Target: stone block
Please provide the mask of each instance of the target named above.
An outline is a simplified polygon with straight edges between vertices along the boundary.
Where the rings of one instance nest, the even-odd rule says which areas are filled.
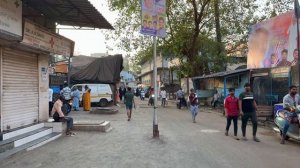
[[[53,129],[53,132],[57,132],[61,133],[62,132],[66,132],[67,128],[67,123],[65,122],[45,122],[45,127],[49,127]]]

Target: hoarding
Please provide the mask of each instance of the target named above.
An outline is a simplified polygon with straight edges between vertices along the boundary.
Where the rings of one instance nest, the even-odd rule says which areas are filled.
[[[296,65],[298,59],[297,42],[297,30],[296,19],[294,15],[294,10],[280,15],[263,22],[253,25],[251,28],[248,44],[247,67],[248,69],[259,68],[263,68],[285,66],[291,66]]]
[[[166,26],[165,22],[166,10],[166,0],[141,0],[142,12],[141,11],[142,16],[141,23],[141,34],[155,36],[161,37],[165,37],[166,35]]]

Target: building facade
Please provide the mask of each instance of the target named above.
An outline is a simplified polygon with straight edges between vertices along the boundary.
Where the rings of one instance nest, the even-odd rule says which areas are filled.
[[[179,79],[177,78],[176,71],[172,71],[172,66],[176,66],[176,65],[173,60],[163,58],[160,56],[158,56],[156,61],[157,71],[157,81],[159,85],[159,86],[171,84],[179,84]],[[150,61],[146,61],[142,62],[141,67],[141,74],[138,75],[138,78],[141,84],[148,86],[154,86],[153,67],[153,60]]]
[[[92,17],[96,17],[95,13],[98,14],[97,18],[100,22],[102,16],[96,10],[88,1],[83,1],[79,4],[75,3],[71,4],[74,8],[79,9],[74,12],[65,7],[70,6],[70,2],[64,1],[55,1],[47,2],[45,1],[19,0],[13,1],[1,1],[0,6],[0,11],[4,13],[0,17],[1,22],[0,27],[0,120],[1,132],[9,131],[15,129],[48,120],[49,116],[49,96],[48,92],[49,84],[49,73],[48,69],[50,56],[55,55],[61,55],[69,57],[73,56],[74,42],[56,33],[56,23],[61,24],[86,27],[99,27],[99,25],[107,26],[112,28],[110,24],[103,18],[105,22],[98,23],[82,22],[82,20],[89,20],[84,17],[90,17],[90,20],[96,19]],[[51,11],[58,11],[65,14],[58,17]],[[86,14],[83,10],[87,10],[91,13]],[[38,5],[38,11],[36,8]]]

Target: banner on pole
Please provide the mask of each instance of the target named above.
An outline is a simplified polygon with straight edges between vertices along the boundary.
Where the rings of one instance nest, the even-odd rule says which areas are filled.
[[[165,36],[166,38],[166,26],[165,22],[166,14],[166,0],[141,0],[141,6],[142,8],[141,13],[142,17],[141,22],[141,34],[155,36],[164,38]]]
[[[294,11],[291,11],[254,25],[251,28],[248,44],[247,67],[248,69],[259,68],[263,68],[283,66],[291,66],[296,65],[298,60],[297,41],[297,25],[295,16]]]
[[[294,4],[295,14],[296,18],[298,18],[299,20],[300,16],[300,11],[299,0],[295,0]]]

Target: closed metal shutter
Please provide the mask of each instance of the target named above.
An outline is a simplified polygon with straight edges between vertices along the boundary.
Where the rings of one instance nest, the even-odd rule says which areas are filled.
[[[38,59],[37,55],[26,52],[5,48],[3,51],[3,91],[2,104],[3,130],[13,129],[18,127],[31,124],[38,121],[38,104],[39,96],[38,63]]]

